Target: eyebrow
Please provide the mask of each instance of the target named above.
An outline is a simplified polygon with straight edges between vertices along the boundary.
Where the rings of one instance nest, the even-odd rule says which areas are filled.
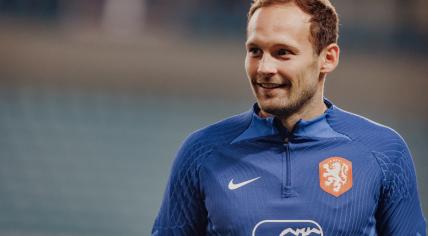
[[[293,46],[281,43],[276,43],[278,44],[275,44],[271,47],[278,48],[285,48],[292,51],[298,53],[296,52],[300,52],[301,51],[297,48]],[[251,42],[246,41],[248,42],[245,43],[246,47],[257,46],[258,46],[257,43]]]

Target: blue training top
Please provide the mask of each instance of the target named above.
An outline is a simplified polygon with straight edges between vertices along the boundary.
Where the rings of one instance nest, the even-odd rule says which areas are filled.
[[[274,117],[261,118],[257,115],[259,110],[257,103],[250,111],[227,119],[195,132],[184,142],[174,162],[162,205],[152,230],[152,236],[177,235],[196,236],[200,235],[243,236],[318,236],[345,236],[349,235],[364,236],[382,235],[395,236],[426,236],[426,225],[419,202],[414,166],[407,146],[401,137],[392,129],[351,113],[344,111],[325,100],[328,109],[320,116],[309,121],[299,120],[292,132],[287,132]]]

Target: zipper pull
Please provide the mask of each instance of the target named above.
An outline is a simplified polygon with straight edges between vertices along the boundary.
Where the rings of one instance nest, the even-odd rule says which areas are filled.
[[[285,137],[284,139],[284,143],[288,144],[289,142],[289,137]]]

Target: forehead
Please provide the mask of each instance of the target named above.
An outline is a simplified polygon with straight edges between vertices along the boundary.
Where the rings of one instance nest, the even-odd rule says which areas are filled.
[[[256,10],[255,12],[248,22],[247,31],[247,41],[256,43],[259,42],[273,43],[275,41],[279,41],[276,43],[303,44],[310,44],[309,38],[310,34],[310,16],[301,10],[298,6],[293,3],[289,3],[285,4],[278,4],[262,7]]]

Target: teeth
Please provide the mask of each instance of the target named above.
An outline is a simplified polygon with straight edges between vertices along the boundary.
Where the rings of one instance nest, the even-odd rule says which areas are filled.
[[[266,88],[276,88],[281,86],[281,84],[269,83],[263,83],[259,84],[261,87]]]

